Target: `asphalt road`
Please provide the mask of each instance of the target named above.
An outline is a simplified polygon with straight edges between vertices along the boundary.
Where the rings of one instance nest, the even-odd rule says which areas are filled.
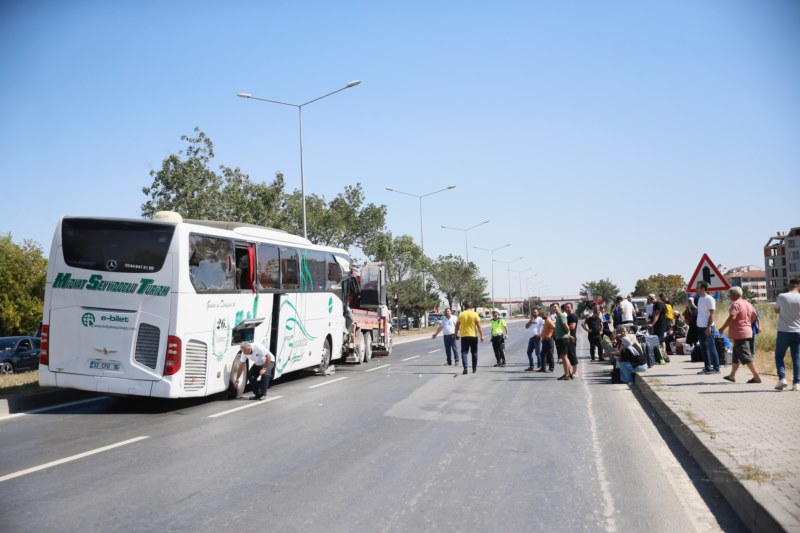
[[[555,380],[560,374],[525,373],[527,335],[521,321],[511,325],[506,368],[495,368],[489,340],[480,346],[479,372],[462,376],[460,369],[446,366],[440,338],[398,344],[390,358],[377,358],[367,365],[338,366],[332,376],[298,375],[279,380],[270,388],[269,401],[176,401],[106,398],[0,420],[0,530],[5,531],[367,531],[742,531],[742,527],[724,501],[673,439],[643,407],[627,386],[610,384],[607,366],[588,362],[586,336],[579,337],[581,378],[568,382]]]

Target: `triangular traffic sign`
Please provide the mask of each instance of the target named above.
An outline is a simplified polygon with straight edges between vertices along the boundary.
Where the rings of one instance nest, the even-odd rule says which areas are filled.
[[[686,292],[696,292],[697,284],[700,281],[706,281],[708,285],[707,291],[710,292],[716,291],[729,290],[730,286],[708,255],[704,253],[696,269],[687,286]]]

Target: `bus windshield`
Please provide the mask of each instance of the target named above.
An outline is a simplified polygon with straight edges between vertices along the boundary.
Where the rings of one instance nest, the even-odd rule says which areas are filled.
[[[121,272],[146,273],[159,271],[163,266],[175,229],[175,225],[148,222],[96,220],[85,218],[64,218],[62,225],[62,239],[64,260],[70,267],[92,270]]]

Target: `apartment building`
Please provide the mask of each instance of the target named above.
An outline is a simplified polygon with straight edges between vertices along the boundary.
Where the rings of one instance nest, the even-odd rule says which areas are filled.
[[[767,300],[767,291],[766,274],[762,267],[754,265],[748,265],[730,268],[724,275],[731,286],[737,286],[742,288],[746,288],[754,295],[754,299],[762,301]]]
[[[770,238],[764,248],[765,272],[766,278],[767,300],[774,301],[777,297],[784,290],[790,279],[800,278],[800,227],[796,227],[787,232],[779,232]]]

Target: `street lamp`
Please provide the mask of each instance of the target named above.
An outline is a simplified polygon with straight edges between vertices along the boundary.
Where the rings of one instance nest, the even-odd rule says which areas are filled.
[[[488,220],[475,225],[468,228],[458,228],[446,226],[442,226],[440,228],[453,230],[464,231],[465,239],[465,251],[467,264],[469,261],[468,250],[467,233],[468,231],[488,223],[490,221]]]
[[[299,128],[300,154],[300,167],[301,189],[303,233],[304,238],[307,238],[307,229],[306,200],[304,186],[304,172],[303,149],[302,120],[302,108],[305,106],[332,95],[349,88],[354,87],[360,84],[361,80],[355,80],[348,83],[343,87],[334,91],[301,104],[296,104],[279,101],[252,96],[250,93],[237,93],[238,97],[288,106],[298,108]]]
[[[491,282],[492,304],[492,311],[495,307],[494,286],[494,259],[493,255],[495,251],[511,246],[510,243],[505,245],[492,249],[473,246],[473,248],[491,252]]]
[[[525,299],[524,294],[522,291],[522,274],[533,269],[530,267],[519,271],[511,271],[518,275],[519,285],[519,292],[521,300],[520,305],[521,314],[525,315],[524,314],[524,301]]]
[[[497,260],[495,261],[507,264],[508,289],[509,312],[511,308],[511,289],[510,264],[523,259],[523,257],[518,257],[518,258],[508,261]]]
[[[421,195],[397,190],[392,188],[386,187],[387,191],[393,192],[418,198],[419,202],[420,224],[420,237],[422,253],[424,258],[424,245],[422,199],[429,196],[442,192],[456,188],[456,185],[451,185],[445,188]],[[423,270],[422,276],[423,290],[425,289],[425,273]],[[423,319],[423,323],[427,326],[427,311]]]

